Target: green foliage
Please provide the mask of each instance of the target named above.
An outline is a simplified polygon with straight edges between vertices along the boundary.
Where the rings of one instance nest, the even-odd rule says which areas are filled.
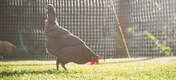
[[[48,63],[44,64],[42,63],[44,62],[39,62],[31,61],[31,63],[24,61],[19,62],[13,61],[9,61],[11,62],[2,62],[0,65],[0,80],[175,80],[176,78],[175,74],[176,68],[176,62],[163,65],[162,63],[153,63],[141,61],[137,62],[123,63],[101,63],[97,65],[94,65],[92,66],[88,64],[82,65],[73,64],[73,63],[66,65],[68,67],[68,71],[64,71],[64,69],[60,67],[60,70],[57,71],[55,68],[55,61],[48,61]]]
[[[157,38],[147,31],[144,31],[145,35],[147,35],[146,39],[147,38],[150,39],[154,41],[157,41]]]
[[[172,52],[170,47],[166,46],[164,45],[166,44],[162,44],[158,42],[159,40],[157,38],[147,31],[144,31],[145,35],[147,35],[147,37],[143,39],[145,39],[146,41],[147,38],[153,40],[151,41],[155,41],[155,45],[157,45],[157,46],[152,48],[152,50],[159,50],[160,53],[165,53],[166,56],[173,56],[173,52]]]
[[[128,31],[132,31],[133,29],[132,28],[128,28]]]
[[[143,32],[142,33],[147,36],[144,36],[144,40],[149,40],[149,39],[155,42],[155,46],[156,44],[157,46],[152,48],[152,50],[155,50],[153,51],[158,50],[159,50],[160,53],[165,53],[166,56],[173,56],[173,52],[172,52],[170,47],[165,45],[166,44],[159,43],[159,40],[153,35],[149,32],[147,31],[145,31]],[[128,28],[128,31],[131,32],[132,32],[133,29],[132,28]],[[135,33],[133,34],[138,34],[136,33]]]

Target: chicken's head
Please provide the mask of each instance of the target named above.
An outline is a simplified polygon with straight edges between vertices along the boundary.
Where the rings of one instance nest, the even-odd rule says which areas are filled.
[[[99,61],[99,60],[104,58],[100,57],[102,56],[97,55],[94,57],[92,57],[91,65],[93,65],[100,62]]]

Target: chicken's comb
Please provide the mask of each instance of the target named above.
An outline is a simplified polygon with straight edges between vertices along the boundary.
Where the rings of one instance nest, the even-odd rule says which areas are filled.
[[[98,63],[101,58],[102,61],[103,58],[101,56],[97,55],[97,61]],[[93,61],[89,64],[92,65],[96,64],[96,62],[94,61]]]
[[[94,65],[95,63],[95,61],[92,61],[90,65]]]

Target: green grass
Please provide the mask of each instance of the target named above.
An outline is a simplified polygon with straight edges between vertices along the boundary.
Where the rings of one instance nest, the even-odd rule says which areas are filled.
[[[150,60],[146,61],[134,61],[134,62],[131,60],[128,60],[133,62],[131,62],[118,60],[114,62],[103,62],[103,60],[100,64],[94,65],[93,66],[88,64],[80,65],[79,65],[72,63],[67,64],[66,66],[68,69],[68,71],[63,71],[65,70],[61,67],[58,68],[61,68],[57,71],[55,68],[55,61],[4,61],[0,62],[0,80],[176,80],[176,61],[163,62]]]

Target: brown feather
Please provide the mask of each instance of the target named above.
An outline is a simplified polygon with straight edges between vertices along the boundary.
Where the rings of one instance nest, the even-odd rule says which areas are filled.
[[[99,57],[89,48],[88,47],[80,38],[74,35],[70,32],[64,28],[63,28],[57,23],[56,14],[54,7],[50,4],[48,4],[47,7],[47,17],[45,27],[45,31],[47,40],[46,43],[47,51],[51,54],[57,57],[57,63],[55,64],[61,63],[62,67],[64,67],[64,69],[66,69],[65,66],[66,63],[73,62],[78,64],[82,64],[86,63],[90,61],[97,61],[97,57]]]

